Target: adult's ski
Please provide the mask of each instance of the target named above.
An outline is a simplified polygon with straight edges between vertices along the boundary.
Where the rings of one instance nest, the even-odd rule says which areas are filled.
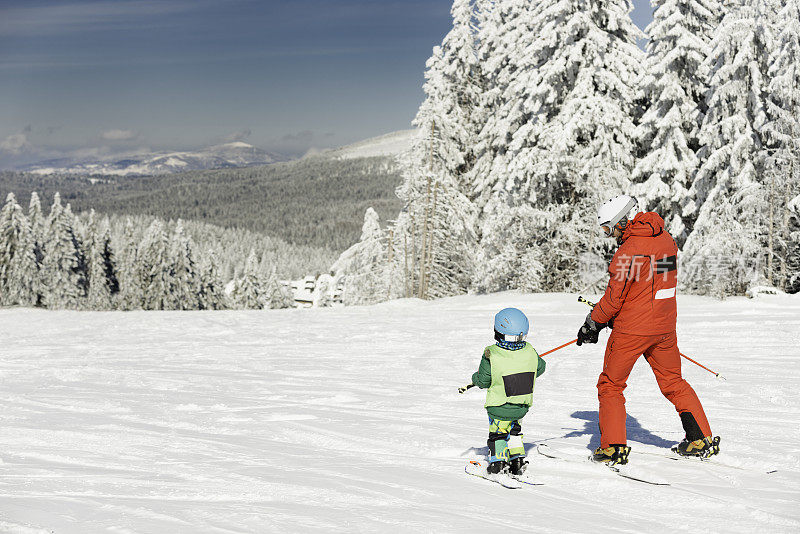
[[[587,464],[593,465],[607,470],[623,478],[653,485],[663,486],[670,485],[667,481],[651,471],[627,464],[623,465],[610,465],[593,462],[588,456],[584,457],[570,452],[566,452],[558,447],[549,446],[546,444],[539,444],[536,451],[543,456],[550,458],[576,463]]]

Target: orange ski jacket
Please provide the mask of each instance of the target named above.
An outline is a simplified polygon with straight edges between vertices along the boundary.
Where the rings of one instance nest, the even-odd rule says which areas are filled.
[[[614,255],[609,268],[610,279],[603,297],[593,309],[591,316],[596,323],[606,323],[614,318],[613,329],[617,332],[638,335],[653,335],[670,333],[676,330],[677,307],[676,302],[677,272],[677,246],[671,236],[664,228],[664,220],[655,211],[637,214],[628,224],[622,236],[622,243]]]

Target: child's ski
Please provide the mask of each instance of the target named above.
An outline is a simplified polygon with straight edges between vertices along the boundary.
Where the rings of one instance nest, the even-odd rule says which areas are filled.
[[[671,485],[656,474],[646,471],[634,466],[627,465],[619,465],[609,466],[605,464],[598,464],[594,462],[588,457],[582,458],[577,455],[565,452],[558,448],[549,446],[545,444],[539,444],[537,447],[537,452],[542,455],[550,458],[579,463],[589,463],[595,465],[601,465],[605,467],[610,471],[622,477],[633,480],[653,485]]]
[[[497,483],[502,486],[509,489],[520,489],[523,485],[523,481],[505,474],[488,474],[486,470],[486,464],[475,460],[471,460],[465,467],[465,472],[470,475],[474,476],[493,482]]]

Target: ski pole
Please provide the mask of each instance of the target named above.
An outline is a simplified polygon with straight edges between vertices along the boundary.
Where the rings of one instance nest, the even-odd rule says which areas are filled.
[[[566,343],[539,355],[539,357],[543,357],[554,352],[570,345],[576,342],[577,338]],[[458,393],[462,394],[472,387],[475,387],[475,384],[469,383],[471,384],[458,388]]]
[[[726,378],[719,373],[716,372],[703,365],[679,351],[680,356],[697,365],[698,366],[711,373],[714,374],[717,379],[726,380]],[[583,297],[579,295],[578,301],[587,305],[594,308],[596,304],[589,301]]]
[[[539,355],[541,357],[543,357],[549,354],[568,346],[572,344],[577,342],[577,338],[575,339],[570,341],[566,343]]]

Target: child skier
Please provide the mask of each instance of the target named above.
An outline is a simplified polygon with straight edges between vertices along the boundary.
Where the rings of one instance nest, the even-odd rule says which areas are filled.
[[[544,373],[546,364],[529,343],[523,341],[529,330],[529,322],[524,313],[515,308],[506,308],[496,314],[494,325],[495,344],[485,348],[478,371],[472,375],[472,383],[482,389],[487,389],[485,406],[490,422],[488,445],[490,457],[487,472],[494,475],[506,468],[514,475],[521,475],[526,466],[523,439],[519,422],[526,414],[532,404],[532,395],[536,377]]]

